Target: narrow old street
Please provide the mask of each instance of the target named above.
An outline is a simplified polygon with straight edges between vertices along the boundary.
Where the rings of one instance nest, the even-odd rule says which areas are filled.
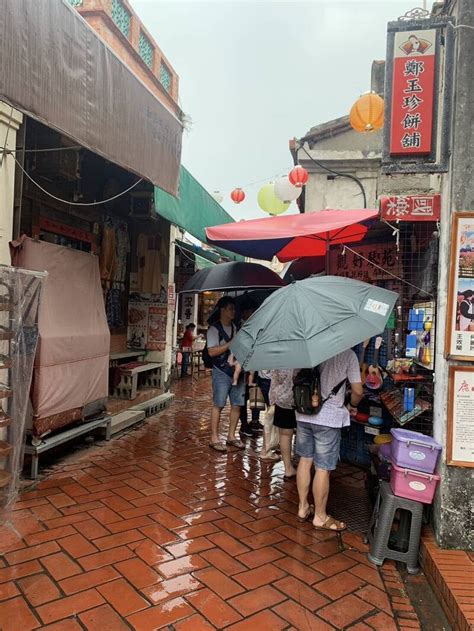
[[[249,442],[246,451],[221,454],[209,451],[209,382],[202,378],[183,382],[175,389],[176,399],[168,410],[121,436],[55,459],[54,467],[44,479],[21,494],[12,515],[12,529],[2,529],[0,628],[4,631],[99,629],[105,631],[168,629],[197,631],[216,628],[272,630],[287,629],[322,631],[332,629],[381,630],[421,628],[394,562],[387,562],[380,572],[368,563],[361,534],[350,530],[343,535],[344,551],[340,551],[335,535],[313,531],[310,523],[300,524],[295,520],[296,484],[283,481],[282,465],[260,465],[254,443]],[[351,498],[364,498],[362,472],[342,464],[335,475],[333,497],[338,498],[338,506],[354,529],[364,521],[364,509],[351,521],[348,509],[354,504]]]

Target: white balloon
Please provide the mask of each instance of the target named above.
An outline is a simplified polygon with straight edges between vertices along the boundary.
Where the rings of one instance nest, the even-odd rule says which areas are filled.
[[[287,203],[291,202],[297,199],[302,193],[302,189],[295,186],[289,181],[287,176],[275,180],[274,188],[275,196],[280,200]]]
[[[218,204],[222,203],[223,199],[224,199],[222,193],[219,191],[214,191],[211,195]]]

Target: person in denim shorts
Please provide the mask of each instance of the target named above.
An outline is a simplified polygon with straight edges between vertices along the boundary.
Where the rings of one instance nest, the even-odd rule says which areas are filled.
[[[245,449],[244,443],[235,437],[236,429],[240,414],[241,408],[245,401],[245,385],[243,373],[241,374],[237,385],[233,385],[234,367],[229,364],[230,342],[237,330],[234,322],[236,309],[234,299],[225,295],[217,304],[219,319],[209,327],[207,335],[207,344],[209,355],[213,360],[212,377],[213,405],[211,416],[211,440],[208,446],[217,451],[226,451],[228,446],[240,449]],[[227,439],[225,446],[219,439],[219,427],[222,410],[226,405],[228,398],[231,406],[230,419]]]
[[[320,365],[321,397],[326,400],[318,414],[314,415],[306,415],[296,412],[297,427],[296,452],[300,457],[297,472],[297,482],[299,498],[298,519],[304,521],[312,516],[314,528],[335,531],[343,531],[347,525],[327,514],[326,509],[329,491],[330,471],[335,470],[339,459],[341,428],[350,425],[350,416],[356,414],[358,405],[364,396],[358,359],[354,351],[348,350],[330,359]],[[346,379],[351,385],[351,401],[345,406],[345,388],[341,387],[335,395],[330,396],[331,391]],[[313,463],[315,468],[312,491],[315,503],[314,508],[309,505],[308,498],[311,482],[311,470]]]

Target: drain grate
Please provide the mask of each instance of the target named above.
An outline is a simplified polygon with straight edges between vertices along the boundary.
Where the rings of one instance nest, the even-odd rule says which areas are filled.
[[[344,521],[347,525],[348,529],[352,531],[365,533],[367,532],[372,511],[372,507],[368,492],[365,488],[359,488],[346,485],[341,481],[335,480],[331,482],[328,504],[328,512],[339,520]]]

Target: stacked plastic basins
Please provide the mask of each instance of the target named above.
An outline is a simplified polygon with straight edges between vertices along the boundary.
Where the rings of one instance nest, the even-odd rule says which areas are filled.
[[[397,496],[413,500],[427,504],[431,504],[440,478],[435,472],[442,446],[432,438],[420,433],[400,428],[392,428],[391,432],[393,439],[391,445],[391,458],[392,464],[390,478],[390,482],[393,493]]]

